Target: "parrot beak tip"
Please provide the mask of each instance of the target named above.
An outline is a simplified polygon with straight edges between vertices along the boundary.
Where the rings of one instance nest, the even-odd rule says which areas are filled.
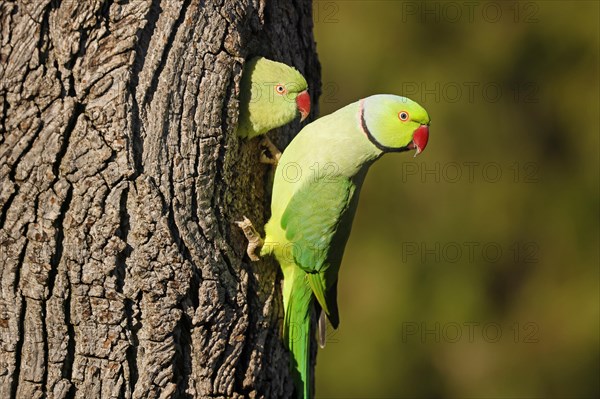
[[[415,157],[423,151],[427,145],[429,136],[429,125],[422,125],[413,132],[413,138],[411,142],[408,146],[409,149],[416,149]]]
[[[301,122],[305,120],[309,115],[310,114],[311,106],[310,97],[307,90],[302,91],[304,92],[299,93],[297,97],[296,98],[296,102],[299,113],[300,111],[301,118]]]

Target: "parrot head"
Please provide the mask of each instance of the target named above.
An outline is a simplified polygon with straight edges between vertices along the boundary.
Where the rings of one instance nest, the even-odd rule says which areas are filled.
[[[417,103],[407,98],[393,95],[374,95],[363,100],[361,116],[361,123],[370,140],[380,149],[385,152],[397,152],[411,150],[416,150],[415,156],[422,152],[428,143],[430,118],[425,109]]]
[[[308,117],[311,107],[310,97],[308,93],[308,85],[304,77],[293,67],[261,57],[256,57],[246,63],[242,78],[240,116],[242,122],[247,121],[247,128],[249,137],[265,133],[270,130],[284,125],[299,117],[301,121]]]

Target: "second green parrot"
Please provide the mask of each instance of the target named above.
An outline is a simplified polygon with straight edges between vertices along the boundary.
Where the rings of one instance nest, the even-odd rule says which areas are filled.
[[[243,72],[240,90],[240,108],[237,132],[238,136],[245,138],[250,138],[264,134],[268,131],[291,122],[299,115],[302,121],[309,115],[311,106],[310,97],[307,90],[308,86],[304,77],[294,68],[285,64],[267,59],[263,57],[256,57],[246,62]]]

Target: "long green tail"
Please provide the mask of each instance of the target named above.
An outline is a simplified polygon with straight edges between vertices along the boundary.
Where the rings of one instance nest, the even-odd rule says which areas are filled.
[[[310,306],[312,305],[313,295],[306,279],[305,273],[296,266],[294,266],[295,270],[286,278],[293,280],[286,282],[284,278],[284,293],[288,292],[287,303],[285,311],[284,330],[284,338],[292,355],[290,360],[290,364],[298,397],[302,399],[311,399],[310,364],[310,321],[311,317],[310,312]],[[291,283],[291,290],[285,286]]]

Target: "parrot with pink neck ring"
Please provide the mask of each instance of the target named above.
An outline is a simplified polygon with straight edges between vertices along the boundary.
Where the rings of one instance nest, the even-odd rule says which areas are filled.
[[[255,250],[260,249],[260,256],[273,255],[278,261],[283,273],[284,338],[291,353],[291,368],[298,398],[312,398],[312,383],[310,379],[310,350],[311,312],[313,308],[321,312],[318,329],[320,342],[324,341],[324,316],[328,318],[334,329],[339,325],[337,294],[338,275],[346,243],[349,237],[361,187],[369,167],[384,154],[415,150],[415,156],[423,151],[428,143],[430,118],[425,109],[410,99],[394,95],[374,95],[346,106],[305,126],[283,152],[275,172],[271,206],[271,218],[265,226],[266,237],[262,239],[247,218],[239,224],[249,241],[247,252],[251,260],[259,260]]]

